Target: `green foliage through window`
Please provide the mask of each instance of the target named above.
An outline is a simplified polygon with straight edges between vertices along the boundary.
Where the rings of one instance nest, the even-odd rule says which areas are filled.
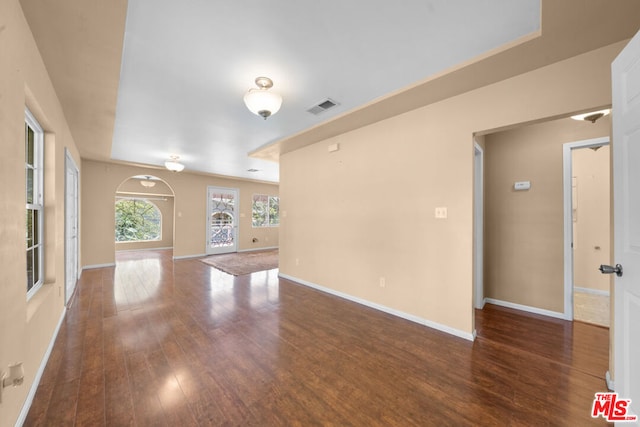
[[[152,203],[143,199],[121,199],[116,202],[115,207],[115,238],[116,242],[124,242],[147,241],[160,240],[161,236],[161,214],[158,208]]]
[[[252,218],[252,223],[253,227],[260,227],[279,226],[279,197],[275,196],[259,195],[253,195]]]

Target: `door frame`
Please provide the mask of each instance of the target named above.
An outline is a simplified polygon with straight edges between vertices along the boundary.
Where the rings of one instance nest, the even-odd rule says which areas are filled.
[[[237,252],[238,248],[239,232],[238,221],[240,209],[240,190],[237,188],[232,188],[216,186],[207,186],[206,201],[207,216],[206,217],[206,234],[205,253],[208,255]],[[234,193],[234,199],[233,226],[234,234],[234,240],[233,245],[228,247],[228,250],[218,251],[212,251],[209,244],[210,236],[210,222],[212,213],[210,199],[210,195],[212,191],[216,192],[216,191],[224,193]]]
[[[572,185],[572,150],[576,149],[587,148],[610,145],[610,136],[603,137],[567,143],[563,144],[563,181],[564,239],[564,311],[563,315],[565,320],[573,320],[574,276],[573,242]]]
[[[484,279],[484,245],[483,238],[484,216],[484,151],[474,138],[474,222],[473,226],[474,246],[474,261],[474,307],[481,310],[485,305],[483,277]]]
[[[80,245],[79,232],[79,170],[69,150],[65,147],[65,181],[64,185],[65,199],[65,213],[64,217],[65,225],[65,266],[64,297],[65,305],[68,305],[75,290],[77,282],[81,273],[79,267],[79,249]],[[69,181],[69,173],[75,177],[74,196],[68,191]],[[70,270],[74,275],[74,277],[69,277]],[[70,281],[74,281],[70,289],[69,285]]]

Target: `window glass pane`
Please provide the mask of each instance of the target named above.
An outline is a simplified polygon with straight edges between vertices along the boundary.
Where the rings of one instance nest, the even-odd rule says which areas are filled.
[[[26,168],[26,203],[30,204],[34,203],[34,196],[33,198],[34,190],[34,170],[30,168]]]
[[[27,249],[33,246],[33,211],[29,209],[27,209],[26,214],[26,247]]]
[[[161,240],[161,214],[158,208],[152,203],[146,200],[140,199],[117,200],[115,207],[115,215],[116,219],[115,230],[115,238],[116,242]]]
[[[34,145],[35,137],[33,129],[26,125],[26,162],[30,165],[34,165]]]
[[[253,199],[252,214],[252,225],[255,227],[260,227],[268,225],[268,197],[265,195],[254,195]]]
[[[34,283],[33,278],[33,252],[34,251],[31,250],[27,251],[26,259],[27,263],[27,290],[30,290],[33,286]]]
[[[33,283],[36,284],[40,281],[40,274],[41,270],[40,267],[40,253],[41,247],[37,246],[39,247],[34,248],[33,253]]]
[[[269,199],[269,225],[279,225],[279,198],[275,196],[270,196]]]
[[[33,221],[32,225],[33,235],[33,245],[38,245],[40,242],[40,231],[39,233],[40,228],[39,217],[40,215],[38,210],[34,210],[33,213]]]

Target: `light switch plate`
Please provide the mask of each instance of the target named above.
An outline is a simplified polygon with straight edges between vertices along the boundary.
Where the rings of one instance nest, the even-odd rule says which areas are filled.
[[[447,207],[436,207],[435,210],[435,218],[440,219],[446,219],[448,214],[447,213]]]

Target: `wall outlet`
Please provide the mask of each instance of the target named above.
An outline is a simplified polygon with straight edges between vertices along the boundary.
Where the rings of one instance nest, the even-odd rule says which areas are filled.
[[[299,266],[299,258],[296,258],[295,261],[295,265],[298,266]]]
[[[385,277],[380,277],[379,281],[379,285],[381,288],[385,288],[386,286],[386,281]]]

